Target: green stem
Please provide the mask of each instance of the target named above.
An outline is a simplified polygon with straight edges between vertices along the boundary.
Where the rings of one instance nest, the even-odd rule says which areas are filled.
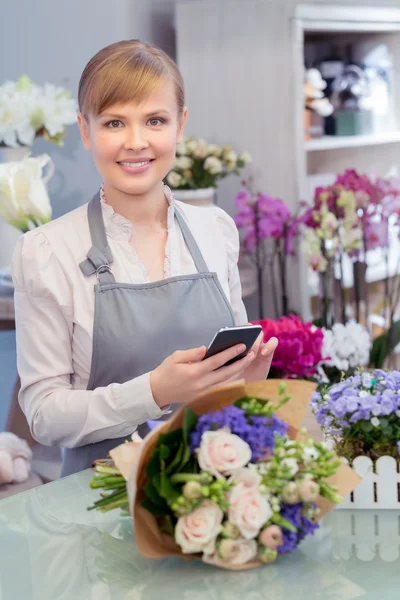
[[[119,508],[125,509],[124,513],[125,512],[129,513],[128,498],[121,498],[121,499],[106,505],[100,508],[101,512],[106,512]]]
[[[114,500],[118,500],[122,498],[127,497],[127,493],[125,489],[109,495],[100,500],[96,501],[92,507],[88,508],[88,510],[91,510],[98,507],[106,505],[114,501]]]
[[[109,477],[98,477],[92,478],[89,485],[93,489],[104,487],[111,484],[116,486],[117,488],[119,484],[126,485],[126,481],[124,477],[120,476],[113,476]]]
[[[203,473],[199,474],[177,473],[172,475],[170,479],[171,483],[184,483],[192,481],[201,482],[199,483],[205,484],[210,483],[210,477],[206,474]]]

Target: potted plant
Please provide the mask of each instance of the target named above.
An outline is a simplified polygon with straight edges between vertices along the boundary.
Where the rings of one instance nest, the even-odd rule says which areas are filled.
[[[166,177],[166,183],[173,190],[175,199],[198,205],[212,205],[218,181],[232,174],[239,175],[241,169],[252,160],[248,152],[239,155],[229,146],[220,146],[213,144],[208,144],[205,140],[187,136],[177,147],[175,162],[172,169]]]

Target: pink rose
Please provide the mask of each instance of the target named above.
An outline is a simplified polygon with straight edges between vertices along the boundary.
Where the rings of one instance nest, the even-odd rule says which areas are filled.
[[[215,545],[216,539],[222,528],[223,511],[213,502],[205,500],[202,505],[190,513],[179,518],[175,528],[175,539],[184,554],[188,554],[202,552],[206,554],[213,554],[215,551]]]
[[[229,479],[228,483],[237,483],[235,484],[242,483],[247,488],[253,487],[258,489],[261,484],[262,480],[261,476],[259,474],[256,470],[247,467],[237,470]]]
[[[258,535],[261,528],[269,520],[273,513],[269,503],[263,495],[255,488],[246,488],[243,483],[239,483],[231,491],[228,498],[230,505],[228,509],[228,518],[231,523],[237,526],[242,537],[246,539],[250,539],[254,538]]]
[[[234,565],[242,565],[256,558],[257,556],[257,544],[255,540],[247,540],[239,539],[237,540],[223,540],[221,543],[222,547],[221,552],[223,558],[216,553],[212,555],[203,555],[203,561],[207,563],[219,566]]]
[[[203,433],[198,454],[198,459],[199,465],[202,470],[207,471],[219,479],[222,476],[228,476],[249,463],[251,459],[251,451],[250,446],[239,437],[225,429],[221,429],[216,431],[207,431]]]

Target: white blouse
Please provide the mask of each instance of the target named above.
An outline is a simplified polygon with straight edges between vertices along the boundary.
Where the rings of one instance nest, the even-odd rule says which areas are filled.
[[[129,435],[145,420],[158,418],[164,414],[153,399],[150,384],[150,372],[122,384],[115,383],[90,391],[86,390],[90,374],[94,312],[94,286],[97,282],[96,274],[85,278],[79,267],[91,246],[86,204],[75,210],[22,236],[19,240],[13,258],[13,279],[15,290],[15,308],[18,370],[21,380],[19,402],[27,418],[33,437],[42,444],[72,447]],[[195,207],[174,200],[171,190],[165,186],[165,195],[169,204],[167,224],[168,233],[165,254],[164,272],[165,278],[197,272],[174,215],[175,204],[188,224],[210,271],[216,272],[234,313],[236,325],[248,322],[241,296],[241,287],[237,265],[239,250],[239,237],[234,221],[220,208]],[[146,268],[131,243],[132,223],[115,212],[102,198],[101,204],[107,238],[113,257],[112,269],[117,282],[140,283],[148,281]]]

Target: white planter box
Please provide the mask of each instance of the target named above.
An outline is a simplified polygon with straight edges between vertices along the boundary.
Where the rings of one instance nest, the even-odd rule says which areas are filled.
[[[370,458],[363,456],[359,456],[353,462],[352,466],[356,473],[362,477],[362,481],[351,494],[347,496],[341,504],[337,506],[337,510],[346,509],[395,509],[400,510],[400,475],[398,471],[396,460],[392,457],[386,456],[380,458],[374,463]],[[344,458],[342,462],[347,462]]]

